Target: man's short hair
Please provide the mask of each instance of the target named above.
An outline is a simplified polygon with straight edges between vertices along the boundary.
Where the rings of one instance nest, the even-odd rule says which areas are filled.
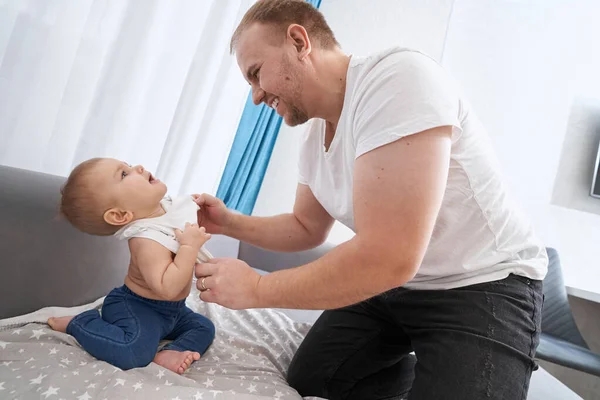
[[[303,26],[311,38],[316,40],[317,44],[322,48],[329,49],[340,46],[331,29],[320,11],[304,0],[258,0],[245,14],[232,36],[230,43],[230,52],[233,53],[241,34],[249,27],[255,23],[261,23],[267,25],[271,25],[282,33],[282,38],[284,38],[288,28],[290,24],[297,24]]]

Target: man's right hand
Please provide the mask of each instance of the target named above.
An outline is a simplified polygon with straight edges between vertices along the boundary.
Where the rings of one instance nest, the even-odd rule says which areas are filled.
[[[192,195],[196,203],[200,208],[197,213],[198,225],[204,227],[208,233],[217,234],[224,234],[231,221],[233,215],[231,211],[227,209],[223,201],[211,195],[205,193],[200,195]]]

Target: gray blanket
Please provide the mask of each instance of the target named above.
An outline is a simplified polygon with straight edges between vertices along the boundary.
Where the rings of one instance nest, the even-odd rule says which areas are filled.
[[[44,323],[49,316],[72,315],[101,305],[102,299],[85,306],[74,308],[46,308],[27,315],[0,321],[0,399],[73,399],[78,400],[127,399],[131,400],[170,399],[176,400],[199,399],[303,399],[300,395],[286,383],[285,373],[292,357],[310,326],[306,323],[298,323],[276,310],[252,310],[234,311],[216,305],[200,302],[195,287],[186,302],[189,307],[211,319],[216,327],[216,338],[209,350],[182,375],[178,375],[153,363],[146,367],[124,371],[96,359],[83,350],[74,338],[69,335],[53,331]]]

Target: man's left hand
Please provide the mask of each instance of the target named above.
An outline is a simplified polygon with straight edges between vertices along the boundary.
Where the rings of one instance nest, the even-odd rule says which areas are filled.
[[[239,309],[256,308],[261,307],[259,303],[258,286],[261,276],[246,263],[238,259],[232,258],[214,258],[205,263],[195,265],[195,274],[197,278],[196,286],[200,292],[200,299],[206,302],[215,303],[231,309]]]

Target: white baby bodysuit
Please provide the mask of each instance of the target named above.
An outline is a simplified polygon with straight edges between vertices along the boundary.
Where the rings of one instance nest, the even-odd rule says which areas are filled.
[[[180,196],[173,199],[167,195],[160,203],[166,213],[162,216],[137,220],[123,227],[113,235],[122,240],[126,240],[135,237],[145,238],[153,240],[161,244],[175,254],[178,252],[180,245],[175,236],[175,229],[179,229],[183,231],[187,222],[192,223],[196,223],[198,206],[191,196]],[[197,260],[198,263],[206,262],[213,257],[207,249],[201,247],[198,253]]]

